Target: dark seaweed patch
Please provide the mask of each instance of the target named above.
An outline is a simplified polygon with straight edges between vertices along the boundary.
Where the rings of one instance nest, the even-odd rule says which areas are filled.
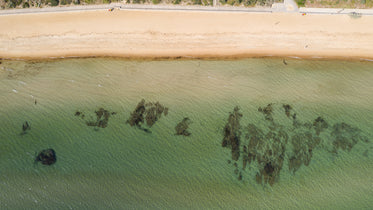
[[[338,123],[333,126],[333,130],[331,133],[333,140],[334,151],[332,152],[337,152],[338,149],[346,150],[351,151],[351,150],[355,144],[356,145],[359,141],[368,142],[367,138],[361,135],[361,130],[350,125],[346,123],[342,122],[343,123]]]
[[[114,113],[116,114],[116,112],[110,112],[107,110],[103,108],[99,108],[96,112],[95,110],[96,118],[96,120],[92,120],[86,121],[86,125],[98,128],[106,128],[108,125],[109,120],[110,116]],[[74,115],[75,116],[80,117],[83,119],[85,118],[85,114],[83,112],[77,111],[76,111]]]
[[[131,116],[129,120],[127,120],[127,124],[128,123],[132,126],[141,126],[141,125],[144,121],[144,114],[146,109],[145,108],[145,101],[143,98],[138,104],[135,109],[131,114]]]
[[[145,103],[145,99],[142,99],[138,104],[135,109],[131,114],[130,118],[126,122],[132,126],[136,126],[140,128],[145,124],[149,127],[151,127],[161,118],[162,114],[165,116],[168,114],[168,108],[163,106],[158,102],[153,103],[151,102]],[[145,130],[149,131],[148,129]],[[144,130],[146,129],[141,129]]]
[[[286,116],[289,117],[290,117],[290,113],[292,109],[292,107],[288,104],[284,104],[283,107],[285,111]]]
[[[310,131],[309,131],[297,133],[296,134],[292,136],[291,141],[293,148],[293,153],[291,157],[289,159],[289,170],[295,173],[301,166],[303,163],[306,167],[307,166],[309,165],[312,157],[312,152],[315,147],[318,146],[321,140],[319,137],[313,136],[313,135]]]
[[[258,111],[264,114],[265,115],[265,119],[271,121],[273,121],[273,115],[272,117],[273,109],[272,104],[273,106],[272,102],[271,104],[269,104],[265,107],[260,107],[259,106]]]
[[[283,131],[281,127],[276,124],[272,124],[272,128],[265,135],[263,131],[253,124],[249,124],[247,128],[248,133],[247,133],[246,137],[249,141],[247,148],[247,156],[243,158],[243,162],[245,166],[247,161],[250,164],[256,160],[259,168],[259,172],[256,176],[257,182],[261,184],[263,181],[272,185],[277,181],[281,170],[283,165],[286,147],[288,139],[288,135]],[[245,147],[243,151],[245,152]]]
[[[230,148],[232,157],[235,176],[238,176],[238,180],[242,180],[247,166],[252,164],[257,170],[255,177],[256,182],[260,184],[269,184],[271,186],[279,180],[281,170],[283,169],[284,162],[288,161],[288,170],[293,173],[303,166],[309,166],[311,162],[315,150],[324,148],[329,152],[328,145],[332,145],[334,154],[339,149],[350,151],[358,142],[363,142],[368,143],[369,141],[366,137],[362,135],[360,129],[354,127],[346,123],[337,123],[331,128],[325,119],[319,116],[315,120],[308,122],[302,122],[297,119],[297,115],[290,104],[283,104],[282,108],[285,112],[286,118],[284,118],[292,121],[292,125],[287,123],[286,126],[278,123],[274,120],[273,116],[275,105],[271,103],[264,107],[259,107],[258,111],[265,115],[264,122],[258,123],[251,123],[242,130],[239,122],[242,116],[237,106],[229,116],[228,121],[224,128],[224,137],[221,146]],[[237,161],[242,161],[242,171],[238,166]],[[240,139],[241,132],[245,134],[245,139]],[[368,149],[363,154],[363,156],[368,156]],[[324,144],[325,140],[328,143]]]
[[[320,132],[321,132],[328,128],[328,124],[323,118],[319,117],[314,121],[313,125],[316,132],[317,133],[315,134],[319,136]]]
[[[240,143],[240,134],[241,136],[240,127],[240,122],[239,122],[242,115],[239,111],[239,107],[235,107],[233,112],[229,115],[227,124],[226,125],[224,129],[224,137],[222,142],[222,146],[225,147],[231,148],[232,160],[236,161],[239,159],[240,153],[240,147],[239,149]]]
[[[187,130],[189,126],[189,125],[191,122],[192,121],[188,118],[184,118],[181,122],[177,124],[175,128],[176,132],[176,135],[190,136],[192,134]]]

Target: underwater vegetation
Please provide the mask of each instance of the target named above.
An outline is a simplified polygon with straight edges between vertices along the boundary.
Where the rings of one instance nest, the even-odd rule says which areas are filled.
[[[257,111],[263,115],[262,119],[257,122],[251,122],[246,125],[242,125],[241,122],[243,115],[239,107],[235,106],[228,116],[227,121],[223,129],[223,137],[221,142],[221,146],[230,150],[230,156],[228,163],[234,165],[234,173],[240,181],[248,176],[245,171],[250,171],[253,180],[262,185],[268,184],[271,186],[278,182],[282,171],[287,170],[294,174],[302,167],[310,166],[315,150],[325,150],[329,153],[338,153],[338,150],[343,150],[349,152],[359,142],[369,142],[368,138],[362,134],[361,130],[345,122],[339,122],[331,125],[321,116],[316,116],[315,119],[308,122],[302,122],[297,118],[297,114],[292,106],[288,104],[282,104],[270,103],[265,106],[257,108]],[[137,105],[128,118],[125,123],[151,134],[150,128],[163,116],[167,116],[168,112],[168,108],[158,102],[147,102],[143,98]],[[94,127],[96,129],[107,127],[110,117],[118,113],[100,108],[94,112],[94,117],[88,116],[80,111],[76,111],[74,116],[84,120],[86,125]],[[40,162],[44,165],[53,165],[56,161],[56,155],[54,149],[47,149],[40,151],[34,162]],[[185,136],[187,137],[191,135],[189,128],[192,120],[187,117],[184,118],[176,124],[174,135]],[[30,125],[26,120],[22,127],[23,133],[31,129]],[[85,120],[88,117],[95,120]],[[365,151],[365,157],[369,151]],[[283,120],[278,120],[281,116]]]
[[[184,118],[181,122],[177,124],[175,128],[176,132],[175,136],[176,135],[190,136],[192,134],[187,130],[189,126],[192,122],[189,118],[185,117],[187,118]]]
[[[106,128],[108,125],[110,115],[111,116],[116,114],[116,112],[108,112],[110,111],[103,109],[105,108],[99,108],[99,110],[95,111],[96,116],[96,120],[94,121],[86,121],[86,125],[95,127],[95,130],[97,130],[97,128]],[[74,115],[79,117],[79,116],[83,119],[85,118],[85,114],[79,111],[76,111]]]
[[[239,108],[235,106],[233,113],[230,113],[227,124],[226,125],[224,129],[224,138],[222,144],[223,147],[227,147],[231,149],[232,156],[232,160],[236,161],[239,159],[240,155],[240,134],[241,136],[240,127],[240,118],[242,117],[242,113],[239,112]]]
[[[135,109],[131,114],[130,118],[126,121],[131,127],[134,126],[146,132],[150,133],[149,127],[150,128],[151,127],[160,119],[162,115],[167,116],[168,112],[168,108],[163,106],[159,102],[155,102],[155,103],[151,102],[145,103],[145,99],[142,99],[138,104]],[[145,128],[144,129],[145,124],[148,128]]]
[[[267,184],[272,185],[278,181],[285,161],[287,161],[289,171],[295,173],[302,166],[308,166],[311,162],[314,150],[319,148],[323,141],[321,137],[321,133],[326,133],[327,139],[332,139],[333,149],[326,152],[337,153],[338,149],[350,151],[352,147],[360,141],[365,142],[370,142],[361,132],[361,130],[343,122],[331,126],[320,116],[313,121],[304,123],[297,120],[297,116],[292,107],[288,104],[284,104],[279,108],[282,108],[287,119],[291,120],[291,127],[278,123],[274,118],[274,103],[271,103],[264,107],[259,107],[258,111],[264,115],[263,122],[267,127],[266,129],[260,129],[256,124],[250,123],[246,126],[240,126],[240,119],[242,116],[237,105],[229,115],[226,126],[224,127],[223,134],[222,146],[231,149],[231,160],[227,161],[229,165],[233,160],[234,172],[238,176],[238,180],[243,180],[243,173],[249,164],[256,164],[258,168],[255,179],[258,184]],[[238,167],[238,162],[242,162],[242,167]]]

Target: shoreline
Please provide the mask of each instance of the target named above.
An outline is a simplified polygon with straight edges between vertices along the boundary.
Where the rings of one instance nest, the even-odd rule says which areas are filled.
[[[309,56],[287,55],[282,56],[278,55],[270,55],[248,54],[239,55],[225,56],[224,55],[218,56],[211,56],[207,55],[203,56],[144,56],[109,56],[105,55],[101,56],[100,55],[96,56],[83,56],[62,56],[40,57],[24,57],[8,58],[0,57],[0,61],[28,61],[37,62],[56,61],[68,59],[88,59],[92,58],[109,59],[131,60],[136,61],[174,61],[178,60],[183,61],[194,60],[213,61],[217,60],[226,61],[230,61],[248,59],[284,59],[305,60],[328,61],[334,61],[369,62],[373,62],[373,58],[367,57],[366,58],[362,57],[330,56],[326,57],[316,56]]]
[[[298,13],[251,13],[235,12],[161,11],[128,11],[116,10],[112,12],[102,11],[93,11],[29,14],[24,14],[0,16],[0,25],[4,26],[0,30],[0,59],[42,60],[78,57],[107,57],[137,59],[235,59],[259,57],[298,57],[304,59],[360,60],[373,60],[373,30],[369,25],[373,20],[373,16],[364,16],[355,20],[347,15],[309,15],[303,16]]]

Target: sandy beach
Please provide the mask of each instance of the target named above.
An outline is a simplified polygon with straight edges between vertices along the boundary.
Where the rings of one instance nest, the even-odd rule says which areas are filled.
[[[352,18],[347,15],[303,15],[299,13],[260,13],[224,12],[168,11],[130,11],[116,10],[112,12],[104,11],[94,11],[8,15],[0,16],[0,58],[11,58],[34,59],[56,57],[81,57],[98,56],[166,58],[173,57],[240,57],[273,56],[320,57],[333,58],[373,58],[373,28],[369,27],[373,21],[373,16],[364,16],[360,18]]]

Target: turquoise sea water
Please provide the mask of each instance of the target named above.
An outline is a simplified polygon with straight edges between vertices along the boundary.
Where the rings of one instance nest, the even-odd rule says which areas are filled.
[[[315,209],[373,209],[373,107],[373,62],[331,61],[286,59],[287,65],[280,59],[248,59],[228,61],[205,60],[137,61],[118,59],[91,58],[42,61],[3,61],[0,65],[0,209],[145,209],[214,209],[218,208],[231,209]],[[255,161],[242,170],[242,153],[238,162],[232,160],[231,149],[222,147],[224,128],[233,109],[238,106],[243,116],[240,120],[241,146],[250,143],[245,137],[248,124],[253,124],[267,133],[269,123],[257,109],[273,102],[273,119],[291,136],[298,131],[293,126],[293,121],[284,114],[282,104],[291,104],[299,122],[312,124],[319,115],[329,124],[328,128],[320,134],[321,142],[313,150],[309,166],[301,165],[295,173],[289,172],[289,159],[293,156],[291,140],[285,145],[284,164],[274,185],[256,183],[256,176],[261,166]],[[136,106],[143,98],[147,102],[157,102],[169,108],[168,115],[162,117],[146,132],[126,123]],[[331,135],[334,124],[345,122],[357,130],[352,134],[347,133],[348,141],[358,136],[363,138],[354,143],[350,151],[339,148],[333,152],[335,138]],[[117,113],[110,116],[106,129],[87,126],[86,121],[96,120],[95,112],[101,108]],[[37,152],[51,147],[56,151],[57,162],[50,166],[34,163]],[[186,116],[192,121],[188,129],[192,136],[175,136],[175,126]],[[22,124],[27,121],[32,128],[22,135]],[[242,180],[238,180],[234,162],[242,176]],[[84,113],[85,117],[73,116],[78,111]]]

